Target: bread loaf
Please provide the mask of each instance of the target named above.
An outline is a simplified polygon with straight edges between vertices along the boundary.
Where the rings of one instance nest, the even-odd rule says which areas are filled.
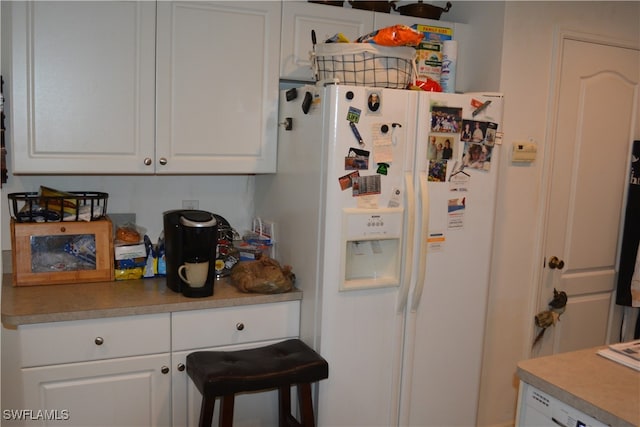
[[[139,243],[141,240],[141,236],[138,231],[131,227],[118,227],[116,231],[116,240],[120,241],[124,243]]]

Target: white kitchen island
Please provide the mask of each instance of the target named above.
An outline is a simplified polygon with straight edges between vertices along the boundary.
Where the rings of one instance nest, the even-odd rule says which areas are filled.
[[[599,347],[537,358],[519,362],[517,372],[520,379],[520,393],[516,418],[516,426],[530,426],[542,424],[529,421],[534,417],[539,420],[547,417],[549,426],[559,422],[569,427],[607,425],[618,427],[640,426],[640,372],[612,361],[597,354]],[[580,418],[579,413],[591,418]],[[571,423],[567,424],[567,418]],[[565,421],[560,420],[563,416]]]

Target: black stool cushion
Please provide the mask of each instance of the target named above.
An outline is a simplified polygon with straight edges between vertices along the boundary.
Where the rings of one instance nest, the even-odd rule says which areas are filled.
[[[234,351],[198,351],[189,354],[186,359],[187,373],[203,396],[220,396],[247,391],[254,391],[301,383],[308,383],[315,382],[328,377],[328,363],[312,349],[299,339],[292,339],[259,348]]]

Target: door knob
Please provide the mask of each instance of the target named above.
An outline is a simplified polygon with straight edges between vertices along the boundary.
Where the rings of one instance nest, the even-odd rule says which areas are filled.
[[[555,256],[553,256],[548,260],[548,265],[550,269],[557,269],[561,270],[564,266],[564,261]]]
[[[164,165],[163,166],[167,164],[168,162],[166,158],[165,157],[161,157],[159,160],[160,165]]]

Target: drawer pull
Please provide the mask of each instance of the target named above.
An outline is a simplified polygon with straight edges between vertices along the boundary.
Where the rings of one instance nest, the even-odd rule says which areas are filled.
[[[185,369],[185,365],[183,363],[179,363],[177,366],[178,371],[183,372]]]
[[[243,323],[240,322],[236,324],[236,328],[238,331],[242,331],[244,328],[245,327]]]
[[[100,346],[101,345],[104,343],[104,339],[101,337],[96,337],[94,341],[96,345]]]
[[[168,374],[170,370],[169,367],[165,366],[162,366],[161,370],[162,374]]]

